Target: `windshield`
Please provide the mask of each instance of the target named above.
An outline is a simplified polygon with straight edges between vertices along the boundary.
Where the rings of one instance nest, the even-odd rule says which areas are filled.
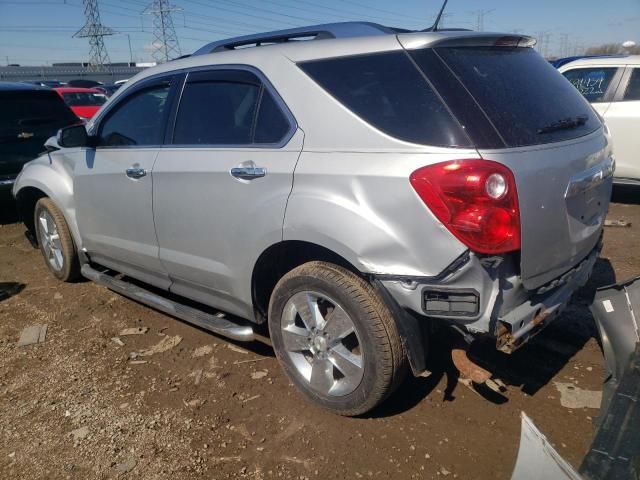
[[[487,118],[493,125],[506,146],[511,147],[548,143],[572,139],[591,133],[602,125],[588,103],[572,85],[540,55],[530,48],[492,47],[448,47],[434,49],[435,53],[461,83]],[[433,75],[430,67],[434,62],[433,54],[424,49],[409,52],[428,76]],[[456,86],[456,82],[448,82],[443,90],[454,90],[449,94],[442,92],[444,97],[465,95]],[[468,109],[457,108],[452,101],[450,106],[463,123],[468,114]]]
[[[101,93],[85,92],[64,92],[63,95],[64,101],[70,106],[100,106],[105,103],[107,99],[105,95]]]

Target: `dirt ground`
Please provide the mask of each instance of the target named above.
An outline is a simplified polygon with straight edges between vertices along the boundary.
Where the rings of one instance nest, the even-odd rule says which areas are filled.
[[[520,412],[526,412],[566,459],[577,467],[590,444],[597,408],[567,408],[561,404],[557,383],[568,383],[579,389],[601,391],[602,357],[588,303],[595,287],[640,275],[640,207],[637,193],[623,192],[612,206],[609,218],[632,221],[632,228],[607,228],[605,247],[590,284],[581,291],[563,317],[511,357],[481,345],[478,353],[509,386],[504,396],[481,394],[459,382],[446,357],[447,338],[433,338],[433,374],[428,378],[410,379],[385,404],[364,418],[340,418],[304,402],[288,382],[268,346],[234,344],[145,307],[91,283],[62,284],[47,272],[39,252],[28,245],[21,225],[13,224],[7,203],[0,204],[4,216],[0,231],[0,280],[11,295],[0,302],[0,479],[208,478],[291,479],[417,478],[510,479],[520,437]],[[25,326],[48,324],[45,343],[18,348],[17,340]],[[160,342],[168,350],[130,360],[131,352],[142,352]],[[131,327],[149,327],[145,334],[124,336],[120,330]],[[124,346],[111,339],[118,336]]]

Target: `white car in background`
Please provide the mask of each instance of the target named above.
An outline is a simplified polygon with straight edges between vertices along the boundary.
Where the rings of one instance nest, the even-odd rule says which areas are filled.
[[[640,55],[629,56],[584,58],[563,65],[559,70],[585,97],[605,120],[613,138],[616,166],[614,183],[621,184],[640,185]]]

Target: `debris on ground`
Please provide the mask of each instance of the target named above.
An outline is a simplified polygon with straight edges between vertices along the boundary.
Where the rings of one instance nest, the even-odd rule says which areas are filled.
[[[124,342],[118,337],[113,337],[111,338],[112,342],[121,347],[125,346]]]
[[[235,365],[258,362],[267,360],[271,357],[263,357],[265,358],[249,359],[250,360],[234,361],[233,364]]]
[[[189,374],[188,376],[190,377],[194,377],[194,385],[199,385],[202,377],[203,371],[203,369],[197,369]]]
[[[604,225],[606,227],[615,227],[628,228],[632,226],[632,223],[621,219],[619,220],[605,220]]]
[[[175,347],[182,341],[182,337],[178,335],[172,337],[168,336],[164,337],[161,341],[147,350],[143,350],[139,352],[131,352],[131,358],[136,358],[139,356],[149,356],[167,351]]]
[[[192,357],[195,358],[202,357],[212,353],[213,349],[213,345],[203,345],[205,346],[198,347],[193,351]]]
[[[34,325],[25,328],[22,332],[18,341],[17,346],[19,347],[26,346],[34,344],[42,343],[45,341],[48,325]]]
[[[55,292],[53,298],[55,300],[61,300],[63,299],[63,295],[61,293],[57,292]]]
[[[571,409],[588,408],[599,409],[602,401],[602,392],[582,389],[576,386],[572,383],[554,382],[555,387],[559,392],[561,397],[560,402],[562,406]]]
[[[80,440],[81,440],[87,437],[89,433],[89,429],[88,426],[84,426],[69,432],[70,437],[71,435],[75,441]]]
[[[257,380],[265,377],[268,375],[268,371],[256,371],[251,374],[251,378],[254,380]]]
[[[116,465],[115,469],[117,474],[120,475],[125,475],[136,467],[137,463],[138,462],[134,459],[130,459],[123,462],[121,463]]]
[[[246,354],[250,353],[248,351],[235,345],[229,343],[228,345],[227,343],[227,347],[231,350],[238,353]]]
[[[131,328],[126,328],[120,331],[119,336],[138,335],[144,334],[148,332],[149,331],[149,327],[133,327]]]

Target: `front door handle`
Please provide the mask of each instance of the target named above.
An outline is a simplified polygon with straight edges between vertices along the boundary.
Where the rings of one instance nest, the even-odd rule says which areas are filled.
[[[126,169],[126,175],[130,178],[134,179],[138,179],[143,177],[146,176],[147,172],[144,168],[140,168],[134,167],[135,168],[130,168]]]
[[[230,174],[235,178],[243,180],[252,180],[258,178],[264,177],[267,172],[266,168],[252,165],[248,166],[235,167],[230,170]]]

